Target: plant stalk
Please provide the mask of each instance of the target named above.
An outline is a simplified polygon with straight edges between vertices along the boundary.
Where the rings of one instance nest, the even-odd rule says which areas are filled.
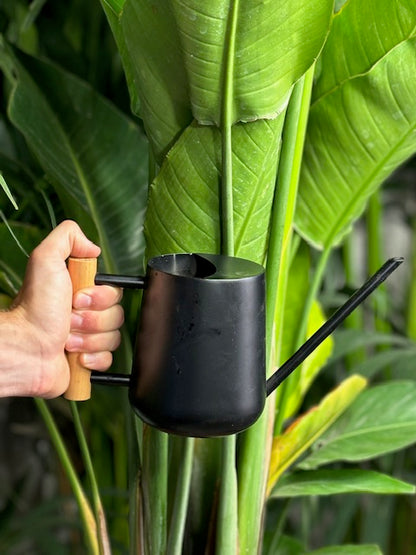
[[[294,352],[301,346],[304,341],[306,334],[308,320],[313,302],[317,296],[328,260],[332,250],[329,244],[322,252],[317,264],[304,306],[300,320],[294,348]],[[297,371],[295,371],[284,381],[280,387],[281,391],[279,407],[276,418],[275,431],[275,435],[281,434],[288,401],[295,386],[297,381]]]
[[[83,526],[86,544],[89,553],[95,555],[99,555],[100,551],[97,536],[97,528],[95,519],[86,495],[82,487],[60,433],[57,427],[53,417],[45,401],[41,399],[34,399],[36,405],[43,419],[62,465],[66,473],[78,505]]]
[[[280,357],[280,347],[283,328],[283,314],[290,261],[290,247],[300,168],[309,109],[314,70],[314,64],[294,87],[286,114],[274,202],[273,207],[266,273],[266,346],[267,376],[271,373]],[[273,430],[274,408],[274,394],[266,404],[266,408],[259,420],[241,436],[239,463],[239,536],[241,553],[250,554],[259,552],[263,510]]]
[[[408,298],[408,305],[406,317],[407,318],[406,325],[406,333],[409,338],[416,341],[416,320],[415,316],[416,312],[416,221],[413,221],[412,238],[413,238],[412,245],[410,276],[409,286],[407,298]]]
[[[221,114],[222,158],[221,209],[221,248],[223,255],[234,256],[233,188],[232,147],[232,136],[234,89],[234,66],[239,0],[233,0],[230,7],[225,52],[222,93]],[[236,467],[236,436],[230,436],[222,439],[222,456],[219,500],[217,520],[216,553],[220,555],[230,555],[237,552],[238,540],[238,530],[237,501],[238,489]]]
[[[192,472],[194,445],[194,438],[184,438],[184,452],[182,460],[182,465],[179,471],[179,475],[177,479],[177,487],[175,493],[175,499],[168,539],[167,551],[167,555],[181,555],[183,547],[183,542],[190,488]]]
[[[143,439],[143,452],[142,475],[141,489],[144,518],[144,524],[146,555],[165,555],[166,551],[167,529],[167,507],[168,463],[168,435],[147,425],[144,430]]]
[[[97,527],[97,533],[100,551],[100,555],[110,555],[111,551],[106,522],[105,515],[101,498],[90,453],[82,425],[78,409],[77,403],[73,401],[69,401],[73,422],[86,471],[90,484],[94,511]]]

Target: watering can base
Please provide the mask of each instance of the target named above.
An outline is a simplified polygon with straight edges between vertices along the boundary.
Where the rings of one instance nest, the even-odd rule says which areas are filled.
[[[248,414],[243,418],[232,418],[227,421],[212,418],[188,419],[180,418],[164,417],[160,415],[154,415],[149,416],[149,413],[145,413],[132,404],[133,411],[143,422],[163,432],[180,436],[202,438],[211,438],[232,435],[244,431],[257,421],[262,411],[262,407],[258,409],[252,414]]]

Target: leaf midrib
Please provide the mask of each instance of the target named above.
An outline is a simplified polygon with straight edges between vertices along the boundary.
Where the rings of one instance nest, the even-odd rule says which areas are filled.
[[[43,100],[48,108],[54,115],[54,119],[64,140],[64,144],[67,149],[69,156],[85,195],[86,200],[89,207],[101,240],[101,250],[107,271],[115,271],[114,264],[110,254],[110,249],[108,243],[108,238],[102,225],[101,220],[98,215],[98,211],[88,187],[88,182],[81,166],[78,162],[72,145],[58,115],[49,102],[29,72],[28,72],[17,62],[19,74],[22,70],[31,82],[33,87],[37,90],[39,95]],[[10,99],[10,105],[12,105],[13,99],[18,89],[22,80],[18,79],[15,84],[13,92]]]
[[[414,421],[395,424],[387,424],[379,426],[374,426],[366,428],[361,428],[358,430],[354,430],[341,436],[338,436],[332,440],[327,442],[317,453],[319,453],[328,447],[331,446],[340,441],[348,440],[352,438],[358,437],[361,435],[368,435],[372,433],[378,433],[386,431],[392,431],[392,430],[412,428],[416,426],[416,418]]]
[[[360,193],[365,192],[375,179],[377,175],[398,150],[406,140],[416,129],[416,122],[415,122],[397,143],[394,147],[391,148],[386,156],[380,160],[380,161],[374,168],[367,179],[363,181],[363,183],[360,189]],[[324,244],[324,248],[330,248],[335,242],[336,237],[340,232],[346,220],[348,221],[348,214],[353,212],[354,208],[363,201],[363,197],[362,194],[358,195],[354,195],[343,211],[341,216],[337,221],[332,230],[330,231]]]
[[[311,103],[311,109],[322,101],[327,97],[335,93],[340,89],[347,83],[356,79],[359,79],[368,75],[386,58],[395,50],[408,41],[416,38],[416,25],[409,35],[396,44],[382,56],[375,61],[366,71],[349,76],[338,83],[333,87],[325,92]]]
[[[331,418],[326,420],[319,425],[314,434],[307,439],[301,446],[294,451],[291,451],[292,455],[284,459],[283,463],[278,466],[272,476],[274,483],[277,479],[280,476],[284,469],[291,465],[308,447],[314,443],[316,439],[320,437],[340,416],[346,409],[348,407],[344,406],[331,416]]]

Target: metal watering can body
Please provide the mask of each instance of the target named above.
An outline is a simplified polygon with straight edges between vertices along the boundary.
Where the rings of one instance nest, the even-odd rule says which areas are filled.
[[[163,430],[179,434],[201,436],[224,435],[239,432],[253,423],[262,411],[266,396],[265,359],[265,298],[264,271],[261,266],[245,260],[214,255],[180,254],[157,257],[149,261],[146,288],[143,297],[141,315],[137,333],[129,395],[131,405],[144,421]]]
[[[253,424],[261,414],[267,396],[381,283],[402,263],[402,258],[390,259],[279,369],[266,382],[265,337],[265,276],[263,267],[246,259],[210,254],[168,254],[149,259],[146,277],[137,277],[96,274],[93,280],[97,284],[105,284],[144,289],[141,312],[137,328],[131,376],[120,374],[88,372],[79,368],[81,378],[88,381],[85,394],[64,394],[68,399],[81,400],[89,398],[90,382],[107,385],[128,385],[130,403],[135,412],[147,423],[169,433],[199,437],[214,437],[238,433]],[[78,379],[71,369],[71,381]],[[89,286],[83,282],[78,288]]]

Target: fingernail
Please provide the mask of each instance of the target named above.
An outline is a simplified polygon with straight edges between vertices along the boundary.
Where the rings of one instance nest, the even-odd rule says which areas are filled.
[[[70,324],[71,330],[75,330],[78,329],[78,330],[82,329],[83,319],[83,318],[80,314],[74,313],[72,313],[71,316],[71,320]]]
[[[79,293],[74,296],[73,304],[74,308],[87,308],[91,306],[92,302],[92,298],[91,296],[84,293]]]
[[[66,350],[76,352],[78,351],[82,348],[83,344],[83,339],[81,335],[74,334],[70,334],[66,342]]]
[[[81,360],[84,367],[94,369],[97,358],[95,354],[93,353],[84,353],[83,352]]]

